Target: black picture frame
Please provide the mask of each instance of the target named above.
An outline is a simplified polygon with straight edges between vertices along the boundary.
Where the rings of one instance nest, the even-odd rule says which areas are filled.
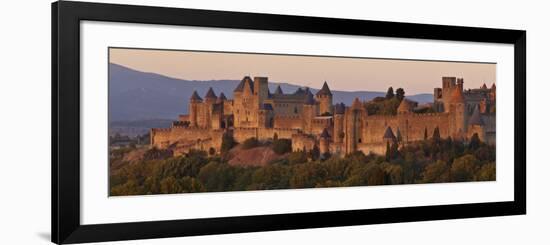
[[[232,233],[358,225],[495,216],[526,214],[526,31],[498,29],[374,21],[232,12],[93,3],[62,1],[52,4],[52,145],[51,172],[52,176],[51,219],[52,243],[76,243],[155,238]],[[393,208],[266,215],[141,222],[88,225],[80,225],[80,42],[80,22],[84,20],[225,28],[331,34],[371,36],[514,44],[514,50],[515,152],[514,167],[514,201]]]

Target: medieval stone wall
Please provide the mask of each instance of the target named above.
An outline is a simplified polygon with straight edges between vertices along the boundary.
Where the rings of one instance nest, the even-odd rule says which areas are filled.
[[[225,116],[233,115],[234,111],[233,112],[233,107],[234,101],[232,100],[227,100],[223,102],[223,111]]]
[[[233,131],[233,135],[234,139],[238,142],[242,142],[250,138],[256,138],[259,140],[264,140],[273,139],[276,133],[279,139],[292,139],[292,134],[297,134],[300,130],[289,128],[235,128]]]
[[[295,151],[309,151],[313,149],[316,144],[316,142],[315,138],[309,135],[301,134],[294,134],[292,137],[292,150]]]
[[[463,79],[452,77],[442,77],[442,88],[434,88],[434,108],[437,113],[414,113],[412,109],[401,111],[396,115],[368,115],[363,103],[357,99],[349,106],[339,110],[338,115],[320,116],[325,112],[332,114],[335,112],[328,85],[323,93],[318,93],[313,100],[311,91],[300,89],[292,94],[285,94],[280,91],[273,94],[269,94],[267,77],[255,77],[253,81],[246,76],[240,85],[235,89],[232,100],[216,99],[212,92],[207,93],[204,101],[196,93],[189,103],[189,115],[179,115],[178,121],[190,121],[190,126],[177,122],[169,129],[151,129],[151,145],[158,147],[170,147],[180,154],[184,153],[191,149],[207,150],[212,147],[218,151],[221,147],[221,140],[224,132],[232,133],[237,142],[242,142],[249,138],[264,140],[271,139],[275,137],[292,139],[293,150],[311,150],[315,145],[319,145],[319,135],[326,129],[329,135],[323,143],[323,149],[335,154],[344,154],[359,150],[367,154],[371,152],[378,154],[385,154],[386,147],[384,135],[389,127],[395,136],[400,135],[402,142],[409,142],[423,140],[426,131],[431,138],[437,126],[441,137],[469,138],[477,132],[483,142],[494,143],[496,139],[495,116],[493,106],[496,93],[495,85],[491,89],[483,88],[463,92]],[[470,115],[478,106],[483,115],[484,124],[467,125]]]
[[[206,128],[190,127],[178,127],[180,126],[163,129],[159,129],[157,128],[151,129],[151,145],[161,148],[165,148],[170,146],[174,144],[182,146],[188,145],[190,146],[194,146],[206,140],[209,141],[207,150],[212,147],[218,150],[221,148],[221,141],[223,133],[223,130],[214,130]]]
[[[376,154],[380,155],[384,155],[386,152],[387,145],[386,144],[382,142],[377,142],[379,143],[366,143],[358,144],[358,148],[357,150],[361,151],[365,154],[373,153]]]
[[[303,128],[303,123],[302,118],[298,115],[293,116],[275,115],[274,118],[274,128],[286,128],[299,129]]]

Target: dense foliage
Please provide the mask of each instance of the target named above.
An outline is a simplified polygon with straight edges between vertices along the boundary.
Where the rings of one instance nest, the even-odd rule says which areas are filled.
[[[277,189],[352,186],[471,181],[487,181],[496,179],[495,147],[479,141],[475,135],[470,142],[455,141],[450,138],[441,139],[438,132],[434,132],[431,138],[404,146],[398,149],[396,145],[388,145],[387,155],[381,156],[372,154],[368,155],[358,152],[342,157],[332,156],[312,157],[312,152],[290,152],[290,142],[286,140],[273,140],[272,149],[279,154],[289,154],[285,158],[261,167],[243,167],[229,165],[226,160],[217,156],[209,156],[205,151],[193,151],[183,156],[158,159],[168,153],[152,148],[145,153],[146,159],[134,162],[124,162],[124,156],[129,150],[118,150],[111,153],[111,165],[115,163],[122,164],[118,169],[111,168],[110,183],[110,195],[132,195],[195,192],[230,191]]]
[[[394,94],[393,87],[389,87],[385,97],[376,97],[370,101],[364,103],[366,108],[369,115],[393,115],[397,114],[397,109],[404,98],[405,92],[403,88],[398,88]]]

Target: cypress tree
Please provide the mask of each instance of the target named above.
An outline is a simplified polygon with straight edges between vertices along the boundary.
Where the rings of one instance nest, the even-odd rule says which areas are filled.
[[[385,98],[389,100],[390,99],[394,98],[395,95],[392,87],[390,86],[388,89],[387,93],[385,97]]]
[[[389,141],[387,141],[386,148],[386,157],[385,155],[386,161],[388,161],[389,162],[391,158],[391,150]]]
[[[428,134],[427,129],[425,126],[424,136],[424,140],[427,140],[428,138]]]
[[[439,141],[440,143],[440,134],[439,127],[436,127],[434,130],[432,138],[433,138],[434,142],[438,143]]]
[[[477,133],[474,133],[470,141],[469,148],[473,150],[478,149],[481,143],[480,139]]]

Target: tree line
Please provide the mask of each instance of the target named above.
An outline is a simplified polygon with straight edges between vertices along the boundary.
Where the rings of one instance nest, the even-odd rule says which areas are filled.
[[[490,181],[496,179],[495,146],[482,143],[475,134],[468,142],[454,140],[449,137],[443,140],[436,131],[431,137],[399,147],[390,144],[385,155],[365,154],[357,152],[341,157],[335,156],[315,157],[314,152],[297,151],[290,153],[290,140],[276,139],[269,144],[277,154],[284,154],[288,156],[262,167],[246,167],[229,165],[223,155],[214,155],[204,151],[193,150],[183,156],[167,157],[170,151],[153,148],[149,150],[140,161],[122,164],[120,168],[110,170],[110,195],[135,195],[198,192],[210,192],[328,187],[360,186],[474,181]],[[121,150],[120,154],[111,154],[111,164],[122,161],[127,151]],[[225,150],[232,148],[236,143],[231,141],[229,136],[225,136]],[[245,147],[254,147],[262,143],[251,139]]]

